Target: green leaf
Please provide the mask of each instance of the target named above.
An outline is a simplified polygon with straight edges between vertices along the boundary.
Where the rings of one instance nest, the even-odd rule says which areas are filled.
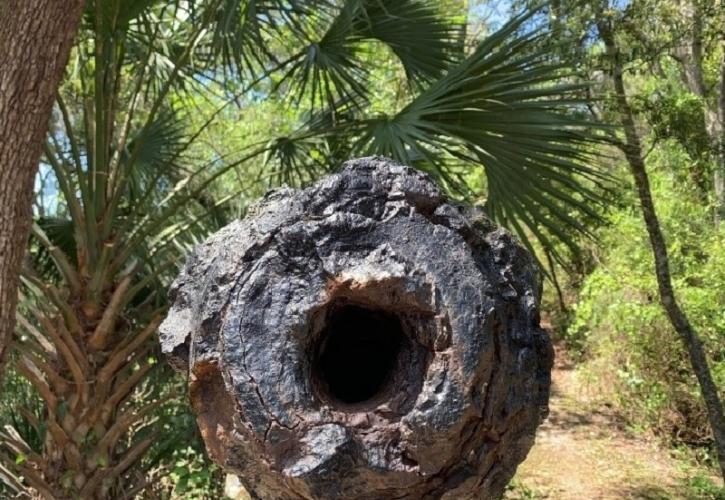
[[[367,98],[368,65],[364,53],[370,60],[375,58],[375,45],[368,42],[375,41],[387,45],[399,59],[410,81],[420,85],[438,77],[461,56],[462,50],[460,43],[462,27],[441,15],[430,3],[419,0],[347,0],[338,8],[319,8],[308,21],[310,27],[302,38],[311,41],[290,58],[290,64],[281,82],[292,81],[291,92],[299,102],[309,93],[314,109],[316,102],[324,102],[332,109],[341,101],[361,107]],[[321,38],[315,35],[321,31]]]
[[[446,156],[480,165],[485,171],[487,180],[486,207],[492,217],[518,234],[521,239],[537,239],[551,252],[555,241],[563,242],[573,253],[578,249],[574,234],[587,234],[588,222],[600,220],[599,211],[606,203],[610,177],[597,167],[598,160],[591,147],[600,142],[599,133],[604,127],[588,119],[583,111],[586,101],[582,96],[585,85],[569,83],[562,64],[552,61],[539,42],[541,34],[524,30],[527,20],[533,15],[532,11],[515,18],[480,43],[475,51],[409,102],[399,113],[347,124],[348,128],[359,132],[356,149],[361,153],[386,155],[404,163],[413,164],[421,158],[448,184],[456,184],[456,178],[442,158]],[[557,260],[564,260],[559,252],[553,251]]]
[[[401,0],[395,1],[373,0],[365,0],[355,20],[356,29],[363,37],[377,40],[389,46],[400,60],[409,79],[418,84],[429,82],[443,75],[446,70],[464,55],[461,42],[464,27],[441,15],[431,3],[420,0]]]

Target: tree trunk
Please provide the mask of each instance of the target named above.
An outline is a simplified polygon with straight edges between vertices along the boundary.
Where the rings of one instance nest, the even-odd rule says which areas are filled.
[[[722,56],[720,66],[720,72],[719,93],[717,101],[717,111],[713,114],[709,124],[708,132],[714,149],[713,153],[716,159],[714,178],[714,187],[716,202],[716,221],[719,222],[725,220],[725,37],[721,40],[722,52]]]
[[[702,100],[704,110],[704,125],[710,144],[710,159],[714,164],[713,180],[714,198],[714,212],[715,222],[718,223],[725,219],[725,36],[721,38],[720,43],[723,54],[720,62],[719,75],[719,82],[713,86],[714,100],[711,96],[705,81],[703,63],[703,42],[704,20],[707,13],[695,2],[685,2],[682,6],[682,13],[692,25],[691,33],[687,35],[686,42],[674,49],[674,58],[680,64],[682,71],[682,78],[688,89]]]
[[[625,141],[623,149],[636,185],[644,219],[653,252],[660,300],[672,325],[683,341],[688,352],[692,368],[698,380],[707,411],[714,438],[721,473],[725,479],[725,419],[717,388],[713,380],[704,349],[698,335],[677,302],[672,284],[666,245],[653,202],[647,173],[642,154],[640,139],[635,127],[634,118],[625,93],[622,64],[611,26],[606,20],[599,19],[597,23],[599,33],[605,44],[607,54],[612,64],[611,76],[615,89],[616,101],[625,135]]]
[[[0,0],[0,318],[0,379],[6,350],[14,329],[18,279],[31,221],[31,209],[34,181],[54,100],[81,16],[84,0]]]

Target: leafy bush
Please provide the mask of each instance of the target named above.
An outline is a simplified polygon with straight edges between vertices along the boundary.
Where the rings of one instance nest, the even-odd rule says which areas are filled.
[[[699,445],[710,443],[709,426],[695,378],[690,369],[686,353],[660,306],[650,246],[636,199],[633,192],[609,217],[610,225],[601,231],[597,247],[592,250],[598,267],[584,280],[572,323],[568,328],[566,341],[588,359],[587,369],[601,385],[611,391],[623,412],[633,424],[648,427],[680,443]],[[725,226],[715,227],[710,209],[698,198],[693,185],[682,178],[681,172],[688,167],[688,156],[675,142],[668,142],[657,147],[649,158],[653,195],[667,240],[676,291],[683,307],[705,344],[716,384],[725,388]]]

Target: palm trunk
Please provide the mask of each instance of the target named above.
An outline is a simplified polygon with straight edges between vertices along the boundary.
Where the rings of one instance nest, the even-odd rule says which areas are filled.
[[[691,365],[699,383],[713,433],[719,464],[723,478],[725,478],[725,419],[717,388],[713,380],[704,349],[699,337],[677,302],[672,283],[666,245],[653,202],[647,173],[642,154],[640,139],[635,126],[633,115],[626,96],[623,78],[623,71],[618,50],[611,27],[608,22],[600,19],[597,24],[599,33],[605,44],[607,53],[612,63],[611,77],[615,86],[616,101],[625,135],[623,149],[637,188],[644,220],[648,233],[655,261],[655,268],[660,300],[673,327],[684,343],[689,355]]]
[[[4,355],[15,325],[18,278],[30,226],[33,185],[56,91],[64,70],[81,15],[84,0],[3,0],[0,6],[0,376],[2,372]]]

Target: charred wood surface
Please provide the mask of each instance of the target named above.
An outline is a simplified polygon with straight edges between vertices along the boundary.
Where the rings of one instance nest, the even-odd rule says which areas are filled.
[[[304,190],[281,189],[269,193],[244,219],[228,225],[195,250],[172,288],[173,307],[161,328],[161,345],[176,368],[190,373],[190,395],[209,453],[224,469],[236,473],[254,498],[271,499],[477,499],[498,497],[533,444],[535,430],[547,412],[552,354],[549,338],[539,325],[540,280],[531,256],[505,231],[494,226],[482,212],[449,202],[427,175],[378,157],[349,161],[341,171]]]

